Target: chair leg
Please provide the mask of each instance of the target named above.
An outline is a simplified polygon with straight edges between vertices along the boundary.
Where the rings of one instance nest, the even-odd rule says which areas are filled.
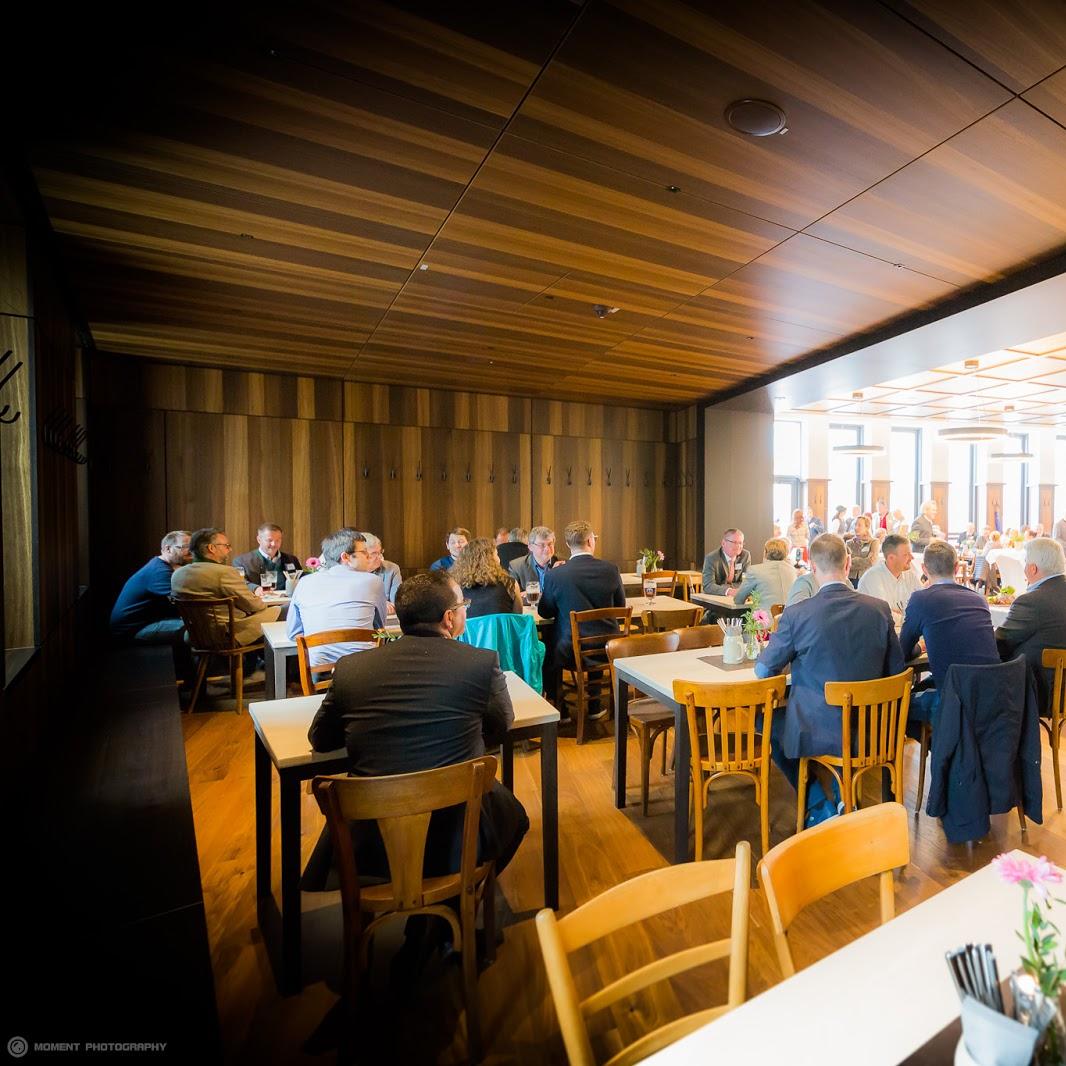
[[[695,862],[703,861],[704,825],[703,819],[704,807],[704,792],[701,772],[698,779],[693,779],[690,783],[690,794],[693,800],[693,817],[695,846],[694,851]]]
[[[1050,737],[1055,785],[1057,808],[1060,812],[1063,808],[1062,797],[1061,772],[1059,751],[1061,734],[1061,723],[1057,720],[1052,722],[1051,733]]]
[[[802,832],[805,826],[806,814],[806,800],[808,783],[809,761],[806,757],[801,757],[799,765],[797,788],[797,833]]]
[[[242,714],[244,672],[243,660],[243,654],[239,654],[233,657],[234,661],[235,694],[236,698],[236,712],[238,716]]]
[[[483,925],[485,941],[485,961],[490,964],[495,962],[497,953],[496,934],[495,888],[496,884],[494,865],[485,880],[482,899],[483,917]]]
[[[1027,833],[1027,825],[1024,813],[1023,805],[1019,802],[1016,809],[1019,817],[1021,832],[1024,837]]]
[[[641,792],[642,816],[646,818],[648,814],[648,803],[650,768],[650,763],[653,752],[654,739],[652,742],[652,749],[649,748],[647,727],[642,725],[638,730],[638,741],[640,750],[641,772]]]
[[[195,683],[188,710],[190,714],[194,711],[207,671],[209,660],[209,655],[201,655],[198,667]]]
[[[768,791],[768,776],[766,776],[762,787],[756,782],[756,797],[760,811],[760,823],[762,855],[766,855],[769,849],[768,810],[769,806]]]
[[[931,735],[931,728],[928,723],[923,722],[920,739],[919,772],[915,816],[917,817],[920,813],[924,792],[924,786],[926,767]]]
[[[575,672],[575,679],[577,683],[575,706],[575,711],[577,718],[575,730],[576,742],[579,745],[583,744],[585,739],[585,725],[587,714],[587,699],[584,684]]]
[[[482,1057],[482,1046],[478,998],[478,968],[476,951],[474,897],[472,891],[463,897],[461,921],[463,981],[467,1020],[469,1058],[472,1063],[478,1063]]]

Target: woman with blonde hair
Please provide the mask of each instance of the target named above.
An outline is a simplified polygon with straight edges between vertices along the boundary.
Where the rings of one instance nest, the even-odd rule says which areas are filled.
[[[492,614],[521,613],[523,606],[517,583],[500,565],[495,543],[489,538],[479,537],[473,539],[463,548],[449,574],[459,585],[465,599],[471,603],[467,611],[467,618]]]

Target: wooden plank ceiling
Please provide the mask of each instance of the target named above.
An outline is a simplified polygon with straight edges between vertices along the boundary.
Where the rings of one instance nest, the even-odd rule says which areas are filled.
[[[93,122],[36,137],[32,167],[99,349],[186,362],[530,395],[674,405],[713,394],[1012,272],[1066,246],[1066,6],[1059,0],[913,0],[772,0],[755,4],[688,4],[666,0],[558,0],[528,5],[318,4],[260,17],[257,36],[164,52],[138,41],[138,88],[111,98]],[[746,96],[776,101],[788,115],[787,135],[751,139],[730,130],[722,116],[727,103]],[[620,309],[599,320],[594,304]]]

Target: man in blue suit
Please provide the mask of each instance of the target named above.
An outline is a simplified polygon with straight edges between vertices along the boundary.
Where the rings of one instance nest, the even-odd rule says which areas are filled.
[[[575,666],[569,613],[609,607],[625,607],[626,599],[618,566],[594,556],[597,537],[590,523],[576,520],[566,527],[564,534],[571,556],[567,564],[545,571],[538,611],[542,617],[556,620],[548,647],[548,657],[544,670],[546,688],[550,697],[555,695],[560,670]],[[586,623],[582,630],[582,636],[597,632],[616,633],[618,627],[610,620],[598,623]]]
[[[825,703],[824,686],[827,681],[864,681],[894,675],[904,670],[904,660],[887,603],[856,592],[849,583],[849,555],[841,536],[823,533],[810,544],[809,556],[819,591],[811,598],[791,605],[780,617],[778,627],[755,666],[757,677],[780,675],[791,663],[791,690],[785,713],[774,718],[772,730],[772,757],[795,789],[798,783],[799,757],[841,753],[841,711]],[[837,814],[837,797],[831,801],[816,782],[808,791],[808,826]]]
[[[953,581],[958,555],[948,542],[932,540],[923,555],[923,569],[930,582],[929,586],[913,593],[907,603],[900,640],[905,660],[915,654],[919,638],[924,638],[935,688],[912,694],[908,719],[908,734],[920,737],[919,722],[935,722],[947,671],[952,664],[993,665],[999,662],[995,633],[987,603],[981,595]]]

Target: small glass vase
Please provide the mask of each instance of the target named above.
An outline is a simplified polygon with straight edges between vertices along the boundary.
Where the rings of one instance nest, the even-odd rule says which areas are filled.
[[[745,637],[745,652],[747,660],[756,660],[760,654],[761,648],[760,642],[756,634],[747,634]]]
[[[1037,1028],[1043,1025],[1043,1033],[1037,1044],[1033,1060],[1034,1066],[1063,1066],[1066,1062],[1066,1023],[1064,1019],[1061,992],[1053,998],[1044,996],[1039,990],[1035,980],[1022,969],[1011,974],[1009,979],[1015,1019]]]

